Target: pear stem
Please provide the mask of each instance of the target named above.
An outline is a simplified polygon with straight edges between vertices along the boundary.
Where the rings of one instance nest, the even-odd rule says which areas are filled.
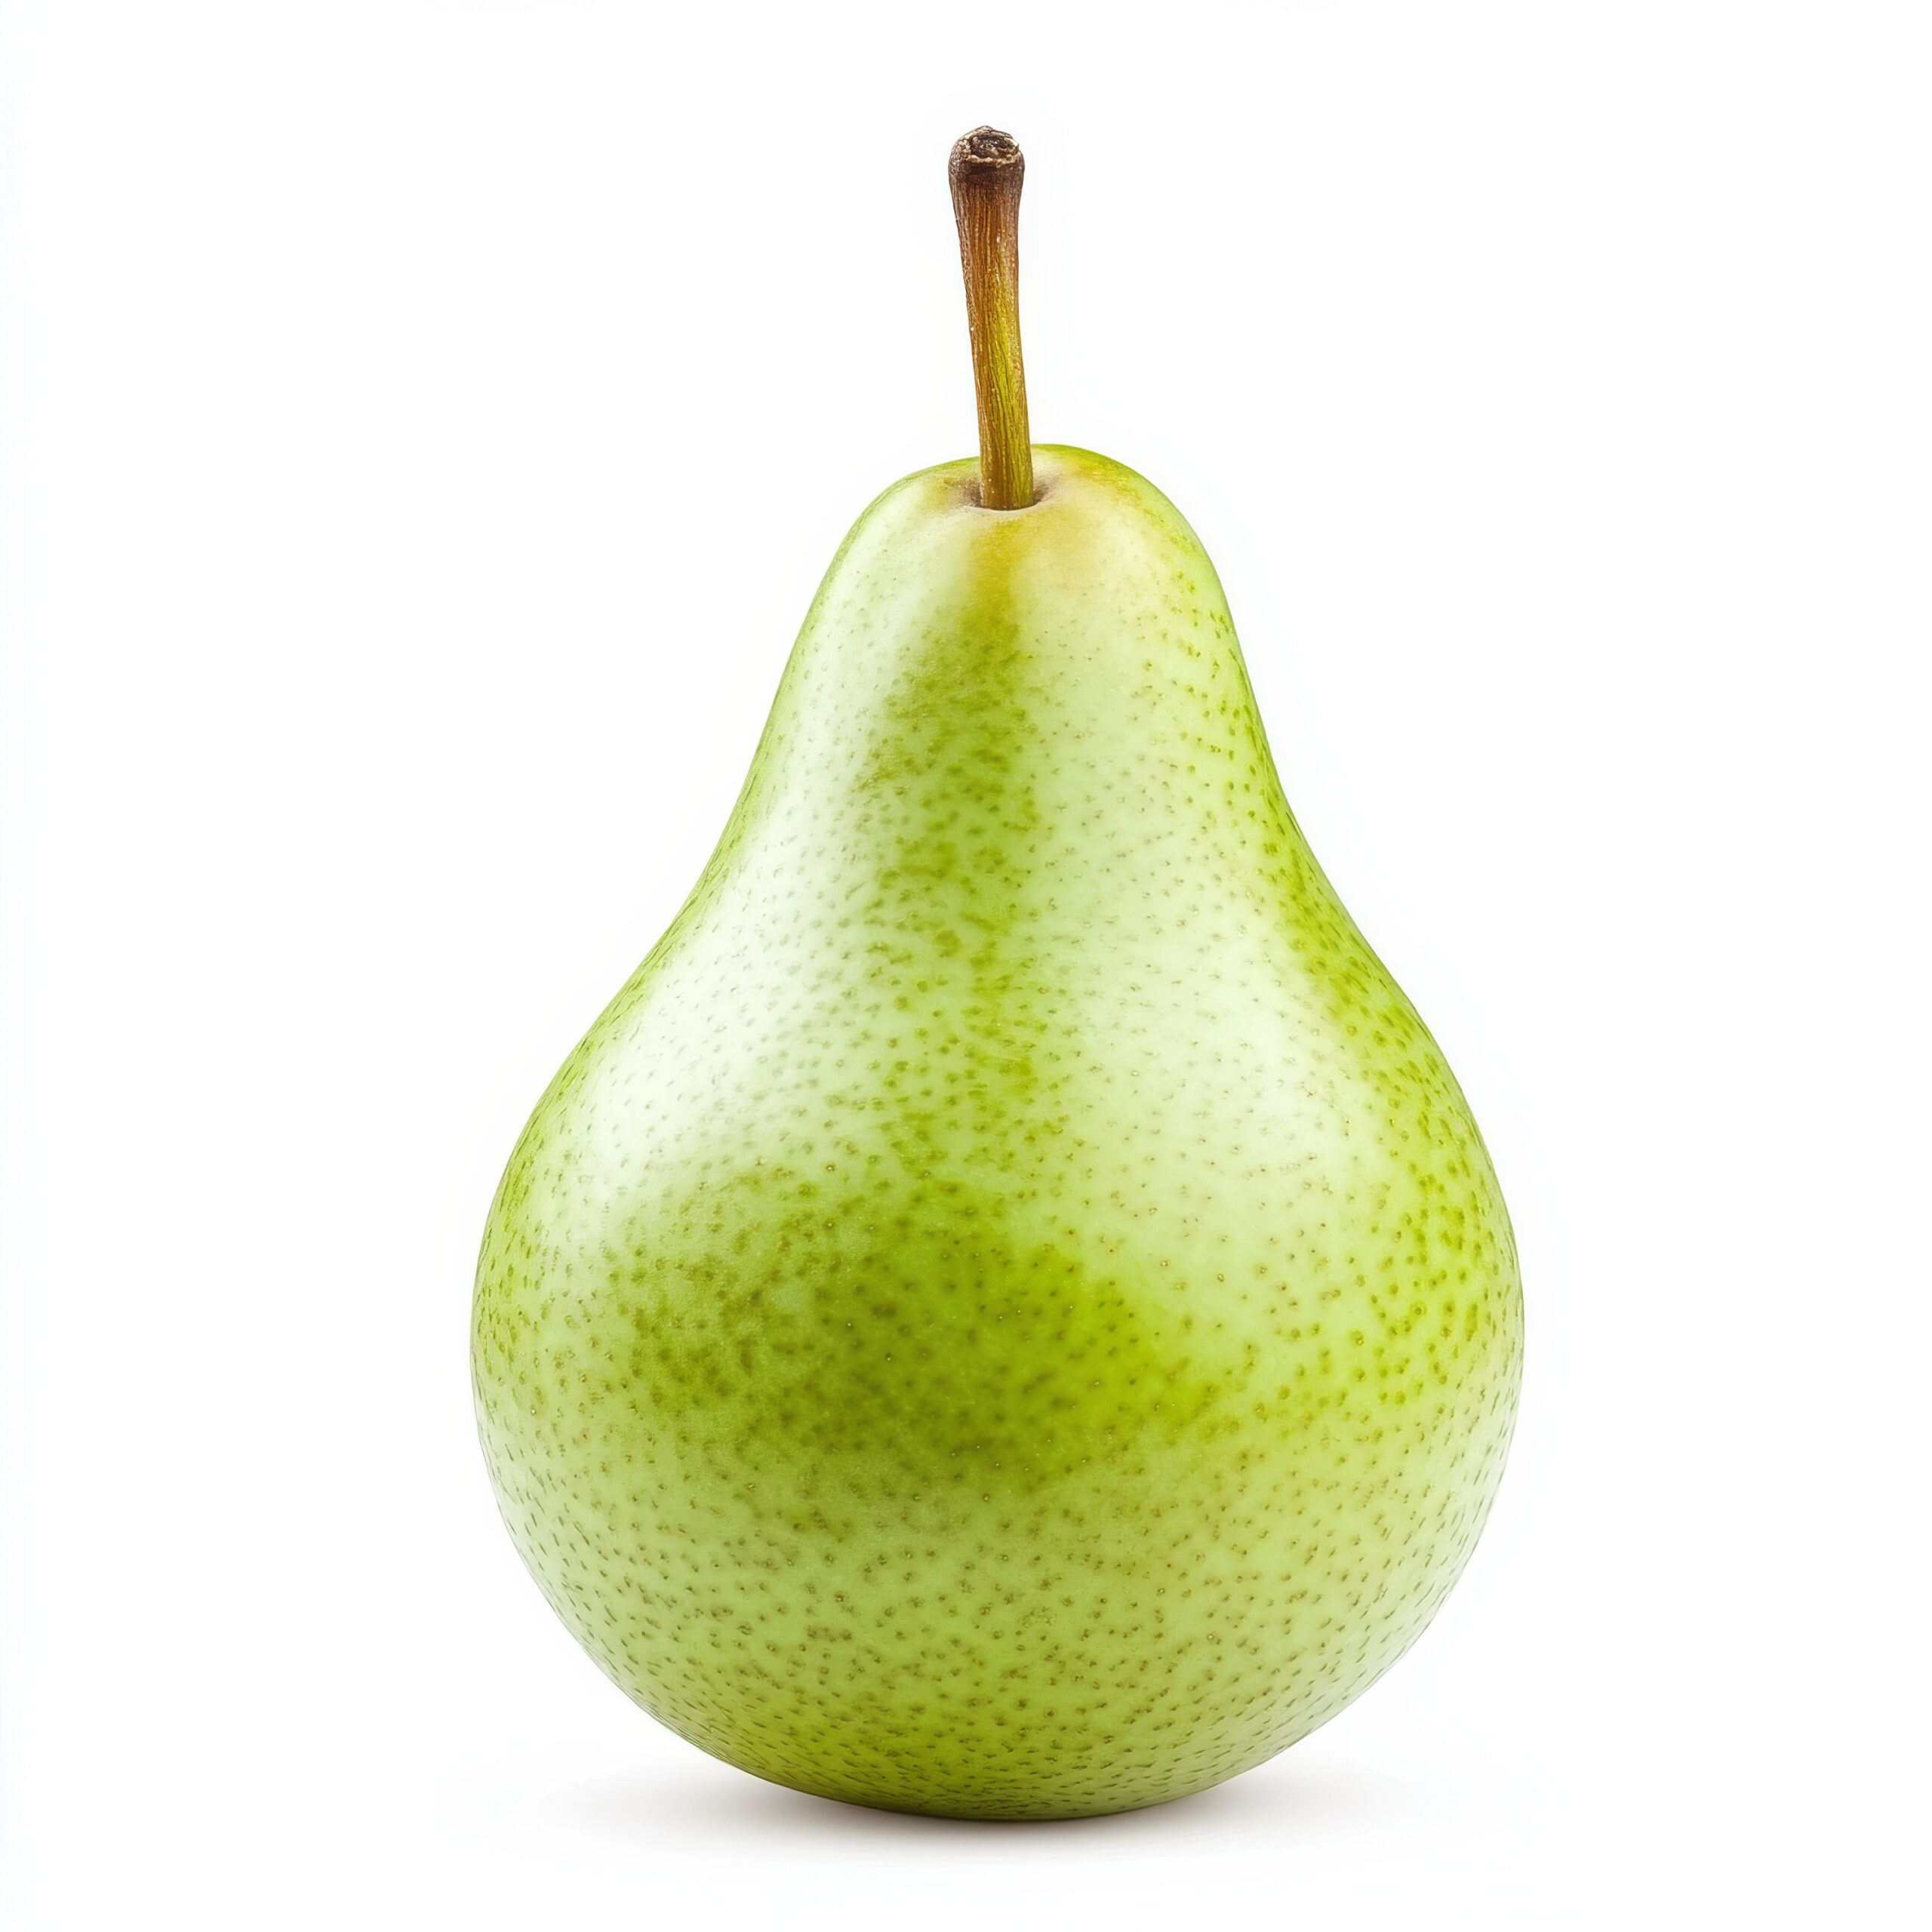
[[[1035,497],[1017,303],[1017,216],[1024,173],[1023,155],[1009,134],[983,126],[962,137],[951,151],[949,174],[960,242],[977,396],[980,452],[981,503],[988,509],[1010,510],[1029,507]]]

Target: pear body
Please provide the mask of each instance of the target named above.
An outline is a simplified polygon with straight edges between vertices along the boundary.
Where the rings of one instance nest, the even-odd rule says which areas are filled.
[[[832,564],[793,652],[745,788],[714,857],[672,926],[559,1072],[515,1148],[489,1218],[474,1302],[473,1372],[485,1453],[512,1536],[555,1610],[615,1681],[664,1724],[723,1759],[789,1786],[888,1809],[1006,1820],[1124,1810],[1201,1789],[1271,1757],[1346,1706],[1420,1634],[1463,1566],[1500,1477],[1521,1376],[1521,1305],[1512,1235],[1488,1157],[1457,1082],[1421,1021],[1342,909],[1289,813],[1214,571],[1180,514],[1133,472],[1081,451],[1041,448],[1032,509],[982,510],[970,461],[909,477],[869,509]]]

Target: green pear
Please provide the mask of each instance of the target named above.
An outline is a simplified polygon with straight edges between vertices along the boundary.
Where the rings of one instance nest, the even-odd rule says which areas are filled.
[[[1268,1759],[1347,1705],[1416,1639],[1468,1558],[1501,1475],[1521,1376],[1521,1298],[1509,1219],[1476,1124],[1442,1054],[1321,872],[1284,800],[1217,574],[1180,513],[1136,473],[1081,450],[1030,446],[1032,502],[988,509],[971,459],[906,478],[868,509],[835,558],[798,637],[740,797],[712,860],[671,928],[562,1067],[517,1143],[491,1214],[476,1282],[472,1371],[487,1463],[516,1546],[559,1615],[614,1680],[664,1724],[723,1759],[787,1786],[888,1809],[1009,1820],[1110,1813],[1197,1792]]]

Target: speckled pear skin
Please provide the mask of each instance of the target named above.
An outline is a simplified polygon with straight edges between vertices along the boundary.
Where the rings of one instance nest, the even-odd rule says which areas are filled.
[[[1510,1225],[1478,1129],[1441,1052],[1333,894],[1289,813],[1214,571],[1180,514],[1133,472],[1084,451],[1039,448],[1034,507],[984,511],[970,460],[908,477],[872,505],[834,560],[795,646],[743,793],[711,863],[670,929],[561,1069],[517,1144],[490,1216],[474,1302],[474,1382],[488,1464],[515,1544],[560,1616],[621,1687],[676,1733],[767,1780],[869,1806],[986,1820],[1063,1818],[1142,1807],[1208,1787],[1279,1752],[1358,1696],[1420,1633],[1465,1564],[1501,1475],[1521,1375],[1521,1301]]]

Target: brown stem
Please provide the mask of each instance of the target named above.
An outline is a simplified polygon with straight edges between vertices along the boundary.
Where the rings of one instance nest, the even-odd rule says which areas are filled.
[[[1017,216],[1024,172],[1023,155],[1009,134],[983,126],[961,137],[952,149],[949,174],[959,236],[977,394],[980,450],[981,501],[986,508],[1006,510],[1028,507],[1034,500],[1035,490],[1017,306]]]

